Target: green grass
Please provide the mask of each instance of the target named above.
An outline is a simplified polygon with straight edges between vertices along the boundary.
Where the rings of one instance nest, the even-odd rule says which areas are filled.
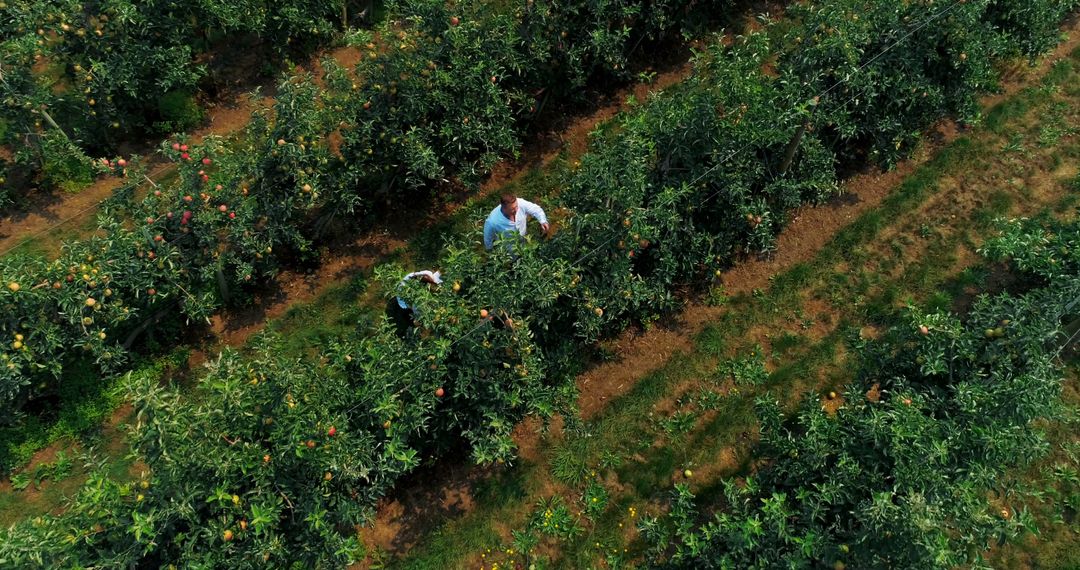
[[[282,316],[268,323],[267,329],[281,338],[281,349],[291,355],[313,355],[324,349],[328,343],[353,333],[359,328],[368,328],[374,326],[380,316],[373,308],[356,302],[370,287],[371,281],[365,276],[359,275],[348,281],[330,287],[311,302],[293,306]]]

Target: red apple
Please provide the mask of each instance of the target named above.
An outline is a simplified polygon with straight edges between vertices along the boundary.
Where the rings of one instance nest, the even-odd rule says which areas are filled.
[[[190,160],[190,158],[189,154],[185,152],[181,154],[181,158],[184,160]]]
[[[459,25],[460,21],[458,17],[457,16],[453,16],[450,18],[450,22],[451,26],[455,26]]]
[[[230,212],[229,214],[229,218],[231,219],[235,219],[236,215],[235,212]]]
[[[156,295],[156,289],[152,288],[151,288],[147,290],[148,295],[152,296]]]
[[[207,165],[208,165],[212,164],[212,160],[209,158],[203,158],[202,160],[202,164]]]
[[[176,151],[179,151],[181,147],[180,143],[173,143],[172,145],[172,149]]]
[[[331,437],[335,436],[337,432],[335,427],[331,426],[328,430],[327,435]]]
[[[225,204],[221,204],[218,208],[220,212],[225,212],[229,209],[228,208]]]
[[[188,151],[188,145],[182,143],[178,149],[184,152]]]
[[[445,390],[441,387],[440,387],[435,391],[435,395],[440,398],[442,398],[445,394]]]

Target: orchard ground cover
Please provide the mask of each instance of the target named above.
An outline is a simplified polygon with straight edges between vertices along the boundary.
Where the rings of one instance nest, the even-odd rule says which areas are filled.
[[[579,378],[584,425],[539,436],[535,422],[517,430],[523,461],[512,469],[485,473],[462,466],[438,466],[386,503],[368,540],[386,553],[380,560],[398,568],[478,567],[523,561],[511,533],[524,530],[542,502],[557,497],[572,513],[564,521],[580,528],[570,537],[543,536],[534,557],[558,568],[604,567],[604,563],[635,558],[641,553],[633,516],[662,509],[672,484],[686,482],[703,498],[717,497],[721,478],[746,476],[755,466],[752,452],[757,436],[753,397],[768,391],[793,410],[808,391],[831,410],[842,404],[842,389],[851,376],[848,342],[854,337],[872,337],[901,318],[908,301],[928,309],[966,310],[976,293],[1002,290],[1009,282],[999,268],[979,260],[974,250],[997,229],[995,218],[1039,214],[1071,218],[1080,197],[1076,160],[1080,153],[1076,135],[1080,55],[1074,39],[1060,49],[1040,83],[995,101],[984,125],[962,136],[947,128],[947,144],[918,168],[900,165],[909,175],[885,197],[887,185],[855,187],[832,214],[836,222],[860,214],[818,252],[820,209],[806,212],[782,236],[777,260],[744,263],[725,275],[712,297],[690,307],[671,329],[656,328],[612,348],[618,359]],[[1076,530],[1060,506],[1043,505],[1039,521],[1049,546],[1029,537],[1022,547],[1004,546],[994,554],[1011,567],[1067,567],[1075,564]],[[1048,462],[1068,466],[1077,436],[1068,423],[1054,426],[1056,456]],[[657,369],[654,346],[665,347],[672,360]],[[1075,368],[1065,398],[1075,406]],[[590,511],[589,500],[603,496],[603,509]],[[453,474],[449,483],[439,484],[446,472]]]

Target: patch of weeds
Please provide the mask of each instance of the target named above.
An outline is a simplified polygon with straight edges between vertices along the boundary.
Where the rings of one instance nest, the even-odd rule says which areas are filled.
[[[605,449],[601,454],[599,465],[601,469],[615,469],[622,465],[624,458],[621,454],[609,449]]]
[[[718,365],[717,372],[720,378],[732,378],[736,386],[759,386],[765,383],[769,376],[765,368],[761,347],[757,346],[752,355],[742,358],[725,361]]]
[[[782,355],[790,352],[793,350],[806,345],[807,341],[803,336],[787,331],[783,331],[780,336],[773,340],[772,347],[775,352]]]
[[[24,490],[32,483],[36,489],[40,489],[40,485],[47,480],[58,481],[66,478],[72,474],[74,465],[72,458],[68,457],[62,450],[56,453],[56,459],[52,462],[39,464],[32,469],[11,476],[12,487],[17,490]]]
[[[599,515],[605,511],[609,503],[610,495],[606,488],[594,479],[587,484],[582,495],[582,499],[585,514],[590,520],[595,521]]]
[[[579,535],[583,530],[577,517],[573,515],[560,496],[554,496],[547,499],[541,499],[531,517],[528,528],[539,533],[564,540],[569,540]]]
[[[944,312],[950,310],[954,300],[952,295],[948,291],[937,290],[925,302],[928,311],[933,312]]]
[[[1068,103],[1059,101],[1052,104],[1040,118],[1041,126],[1038,138],[1038,143],[1042,148],[1056,146],[1063,138],[1077,134],[1077,128],[1068,122],[1070,107]]]
[[[675,440],[690,432],[696,422],[697,414],[691,411],[678,412],[660,422],[663,430],[671,439]]]
[[[720,409],[724,402],[724,395],[716,391],[702,388],[694,398],[694,400],[698,407],[706,411],[714,411]]]
[[[709,306],[722,306],[727,304],[730,299],[726,294],[722,286],[710,287],[705,303]]]
[[[1073,65],[1071,61],[1067,59],[1062,59],[1053,64],[1042,80],[1043,85],[1062,85],[1069,77],[1073,71]]]
[[[568,484],[575,485],[583,481],[588,473],[588,467],[580,451],[575,448],[580,446],[565,445],[559,448],[555,453],[551,463],[551,467],[552,475],[558,480]]]
[[[1010,136],[1009,141],[1001,148],[1002,152],[1007,154],[1018,153],[1022,155],[1025,158],[1029,157],[1031,154],[1023,144],[1024,136],[1022,133],[1015,133]]]

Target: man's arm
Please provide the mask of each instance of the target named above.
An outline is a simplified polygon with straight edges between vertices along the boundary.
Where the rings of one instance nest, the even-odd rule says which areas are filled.
[[[549,230],[549,224],[544,211],[539,205],[520,198],[518,199],[519,209],[527,215],[536,219],[540,224],[545,234],[547,234]]]
[[[519,208],[522,211],[527,215],[536,219],[541,225],[547,225],[548,221],[545,212],[539,205],[520,198],[518,198]]]
[[[495,235],[495,231],[494,224],[491,223],[490,219],[485,221],[484,228],[484,233],[483,238],[484,246],[486,250],[491,250],[493,246]]]

